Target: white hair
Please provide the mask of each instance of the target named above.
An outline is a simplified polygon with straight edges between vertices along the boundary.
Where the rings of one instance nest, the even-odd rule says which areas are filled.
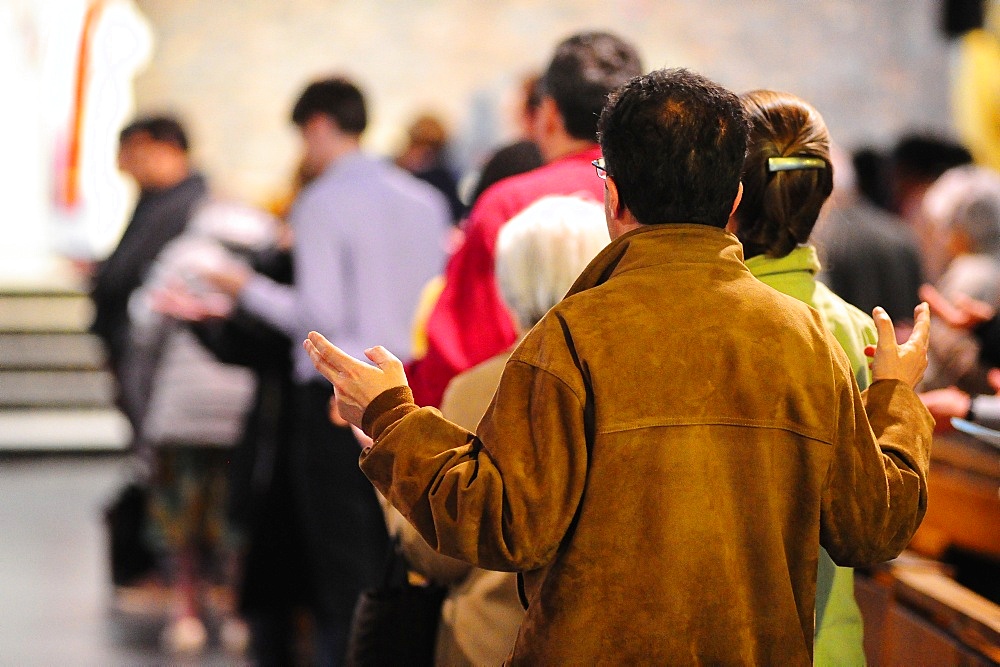
[[[950,169],[939,177],[927,191],[922,202],[924,215],[938,233],[950,229],[960,230],[968,236],[975,253],[999,254],[1000,248],[1000,174],[988,168],[966,165]]]
[[[496,274],[501,294],[523,329],[527,329],[536,324],[550,308],[560,301],[582,271],[610,240],[602,204],[574,196],[548,196],[536,201],[510,220],[499,232],[496,254]]]

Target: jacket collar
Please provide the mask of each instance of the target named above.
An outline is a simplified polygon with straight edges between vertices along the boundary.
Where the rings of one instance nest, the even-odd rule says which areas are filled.
[[[602,284],[614,276],[634,269],[674,263],[705,263],[732,262],[744,269],[742,247],[736,237],[722,229],[701,224],[668,223],[656,225],[647,225],[626,233],[610,243],[584,270],[567,294],[569,296]]]
[[[810,245],[800,245],[783,258],[769,258],[763,255],[757,255],[746,260],[746,266],[755,276],[759,277],[799,272],[805,272],[813,276],[819,273],[821,266],[816,249]]]

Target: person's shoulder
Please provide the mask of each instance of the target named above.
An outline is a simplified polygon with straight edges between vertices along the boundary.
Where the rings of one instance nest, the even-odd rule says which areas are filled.
[[[836,246],[833,250],[840,248],[866,253],[876,250],[893,249],[900,251],[917,253],[918,244],[915,232],[901,219],[893,214],[865,201],[859,200],[832,207],[828,213],[828,224],[817,236]]]
[[[733,326],[745,326],[768,336],[774,337],[775,341],[797,339],[804,341],[825,338],[826,327],[818,304],[810,303],[780,290],[752,276],[749,280],[743,280],[727,295],[724,307],[729,311]]]
[[[493,209],[503,205],[508,202],[520,199],[537,189],[544,179],[543,171],[548,165],[544,165],[531,170],[504,178],[489,186],[478,198],[473,209]]]
[[[409,200],[416,205],[442,211],[446,214],[449,209],[447,199],[439,190],[429,183],[417,177],[386,159],[380,160],[372,158],[372,170],[378,172],[387,190],[401,199]]]
[[[815,292],[818,308],[827,310],[830,314],[841,326],[856,332],[868,332],[872,333],[876,331],[874,321],[871,316],[842,298],[821,282],[816,282]]]

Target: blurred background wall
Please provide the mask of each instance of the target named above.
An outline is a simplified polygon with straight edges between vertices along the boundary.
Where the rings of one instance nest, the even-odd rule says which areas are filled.
[[[374,121],[366,138],[369,148],[390,154],[402,141],[405,124],[420,111],[435,110],[446,119],[454,136],[458,167],[467,166],[508,132],[504,108],[521,74],[543,65],[557,40],[581,29],[610,29],[637,43],[648,67],[683,66],[703,72],[737,91],[764,86],[792,91],[813,102],[824,115],[835,139],[849,149],[862,143],[888,143],[907,129],[928,129],[950,135],[952,126],[948,105],[950,46],[940,29],[941,3],[937,0],[827,0],[812,2],[713,0],[500,0],[492,3],[457,0],[381,0],[370,2],[335,0],[135,0],[155,35],[151,62],[136,78],[137,109],[178,111],[191,127],[197,159],[220,192],[253,202],[265,200],[288,183],[297,154],[298,138],[287,118],[295,97],[311,78],[340,71],[358,79],[369,96]]]

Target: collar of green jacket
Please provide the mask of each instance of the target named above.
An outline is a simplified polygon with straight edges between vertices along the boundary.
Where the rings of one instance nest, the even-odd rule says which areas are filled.
[[[770,258],[763,255],[758,255],[745,260],[746,265],[755,276],[759,277],[781,274],[800,272],[806,272],[813,276],[817,275],[822,268],[815,247],[808,245],[800,245],[794,249],[786,256],[779,258]]]

